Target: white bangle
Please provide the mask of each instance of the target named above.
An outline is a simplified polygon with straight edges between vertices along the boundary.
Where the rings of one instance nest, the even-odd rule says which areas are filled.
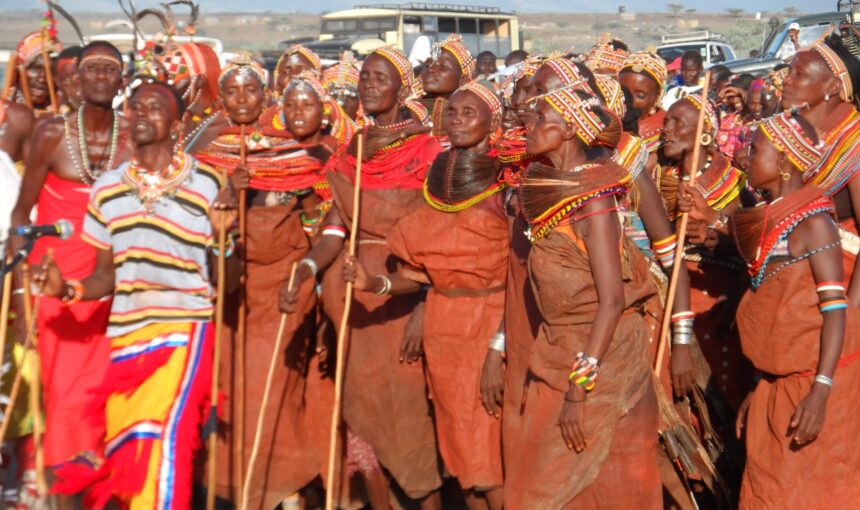
[[[820,383],[832,388],[833,386],[833,381],[831,378],[821,374],[819,374],[815,376],[814,381],[816,383]]]
[[[390,291],[392,286],[392,282],[387,276],[383,275],[379,275],[376,277],[381,279],[383,283],[383,288],[376,292],[376,295],[381,296],[387,295]]]
[[[506,335],[500,332],[496,332],[491,338],[489,345],[489,349],[502,353],[506,353]]]
[[[672,345],[692,345],[692,333],[685,331],[677,331],[673,332],[672,339]]]
[[[302,259],[299,263],[299,265],[306,265],[310,270],[312,274],[312,277],[316,277],[318,271],[318,267],[316,263],[313,259],[307,257]]]

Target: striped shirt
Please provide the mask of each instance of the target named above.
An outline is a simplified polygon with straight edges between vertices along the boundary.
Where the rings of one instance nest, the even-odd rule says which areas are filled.
[[[98,248],[112,250],[115,269],[115,292],[107,333],[111,337],[122,336],[145,325],[154,323],[210,320],[213,308],[213,291],[210,283],[207,250],[213,243],[213,230],[207,214],[220,189],[220,176],[212,168],[195,162],[187,178],[170,194],[166,194],[148,212],[123,176],[128,163],[102,175],[94,184],[81,238]]]

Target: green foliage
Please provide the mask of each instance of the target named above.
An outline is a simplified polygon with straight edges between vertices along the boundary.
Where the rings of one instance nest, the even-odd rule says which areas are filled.
[[[674,3],[667,3],[666,6],[669,11],[674,15],[676,15],[681,12],[684,8],[684,5],[680,3],[676,3],[672,2]]]

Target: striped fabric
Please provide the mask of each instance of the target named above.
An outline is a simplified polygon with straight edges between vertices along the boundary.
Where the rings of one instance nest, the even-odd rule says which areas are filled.
[[[108,327],[108,336],[113,337],[124,335],[145,325],[157,322],[180,322],[210,319],[212,311],[212,289],[209,281],[207,251],[213,241],[213,232],[208,216],[209,208],[220,188],[220,176],[210,167],[195,162],[195,168],[175,192],[158,202],[151,213],[144,208],[133,189],[123,177],[127,163],[101,176],[93,187],[82,236],[84,240],[99,248],[112,250],[115,268],[115,294]]]

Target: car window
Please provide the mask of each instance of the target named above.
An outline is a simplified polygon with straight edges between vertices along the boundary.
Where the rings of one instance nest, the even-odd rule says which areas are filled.
[[[720,63],[726,60],[721,47],[718,45],[711,45],[711,58],[710,63]]]
[[[801,26],[800,32],[798,36],[798,41],[801,48],[806,48],[810,46],[819,39],[827,31],[834,27],[830,23],[826,24],[807,26]],[[785,38],[776,54],[776,58],[787,58],[794,54],[796,50],[786,32]]]

